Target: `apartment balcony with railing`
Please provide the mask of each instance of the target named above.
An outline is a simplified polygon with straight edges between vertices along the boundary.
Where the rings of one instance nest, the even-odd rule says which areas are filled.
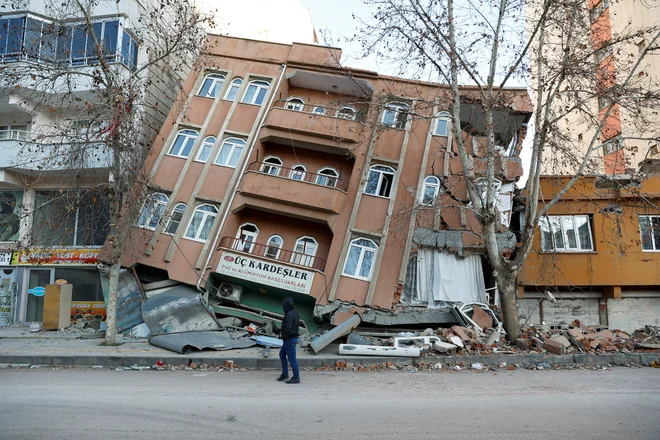
[[[326,260],[315,255],[310,255],[311,252],[298,252],[294,250],[284,249],[272,243],[268,244],[258,243],[249,240],[230,237],[223,237],[220,243],[218,250],[224,249],[252,255],[261,259],[275,261],[289,265],[323,272],[325,270]],[[315,252],[317,248],[309,248]]]

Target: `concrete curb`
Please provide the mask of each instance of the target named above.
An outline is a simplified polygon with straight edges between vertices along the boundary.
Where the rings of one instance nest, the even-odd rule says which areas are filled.
[[[446,365],[481,363],[487,365],[497,365],[504,362],[508,364],[533,364],[546,363],[552,366],[607,364],[624,365],[628,363],[641,364],[648,364],[660,357],[658,353],[619,353],[594,355],[584,354],[562,355],[540,354],[499,355],[436,356],[423,358],[349,357],[344,356],[322,357],[298,357],[299,366],[310,368],[335,367],[337,360],[365,366],[387,362],[400,365],[417,365],[421,363],[428,365],[439,363]],[[206,357],[193,352],[189,355],[165,356],[102,356],[82,355],[0,355],[0,364],[83,367],[100,366],[104,367],[137,366],[151,366],[161,359],[164,364],[179,365],[187,364],[189,359],[199,365],[204,364],[216,367],[224,366],[225,360],[233,360],[240,368],[257,369],[276,369],[280,367],[280,361],[276,354],[268,358],[232,356],[228,353],[221,356]]]

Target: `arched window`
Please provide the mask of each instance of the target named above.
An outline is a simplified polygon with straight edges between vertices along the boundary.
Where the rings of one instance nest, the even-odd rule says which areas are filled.
[[[440,188],[440,180],[435,176],[427,176],[424,180],[424,184],[422,198],[422,204],[434,204]]]
[[[151,193],[146,199],[137,221],[137,226],[151,230],[155,230],[163,214],[169,199],[167,195],[160,193]]]
[[[280,254],[281,249],[283,244],[283,240],[281,236],[277,235],[272,235],[269,239],[267,243],[266,249],[263,255],[270,258],[278,259]]]
[[[292,97],[287,100],[285,107],[287,109],[297,111],[302,111],[304,107],[304,100],[300,98],[296,97]]]
[[[295,264],[311,267],[314,265],[315,256],[318,249],[318,242],[313,238],[308,236],[304,236],[297,239],[294,250],[294,253],[292,253],[290,261]]]
[[[322,185],[330,187],[336,187],[339,175],[337,171],[330,167],[326,167],[321,169],[316,177],[316,183]]]
[[[257,226],[251,223],[247,223],[239,227],[233,247],[233,249],[248,253],[252,252],[255,243],[259,233],[259,230]]]
[[[220,165],[235,168],[240,158],[245,146],[245,140],[238,138],[226,138],[223,142],[222,146],[214,163]]]
[[[375,165],[370,168],[368,180],[365,190],[366,194],[374,195],[384,197],[389,197],[390,195],[394,180],[395,170],[389,166]]]
[[[301,181],[304,180],[306,173],[306,168],[302,165],[298,164],[300,165],[296,165],[290,170],[289,174],[289,178],[295,180]]]
[[[407,104],[400,102],[391,102],[385,105],[385,109],[383,113],[382,120],[383,125],[388,127],[401,129],[405,129],[406,123],[408,117],[409,107]]]
[[[321,106],[315,106],[312,112],[314,114],[321,115],[325,115],[327,114],[327,110],[325,107]]]
[[[449,132],[449,129],[451,118],[450,114],[446,112],[441,112],[436,115],[435,124],[433,135],[438,136],[448,136]]]
[[[190,153],[199,134],[196,130],[186,129],[179,131],[175,140],[170,149],[168,154],[174,156],[185,158],[187,158]]]
[[[344,266],[343,275],[365,280],[369,280],[371,276],[375,257],[378,246],[373,240],[364,238],[359,238],[352,241],[351,242],[347,258]]]
[[[225,79],[225,75],[219,74],[210,74],[206,76],[198,94],[199,96],[208,97],[214,98],[218,96],[221,90],[223,83]]]
[[[261,105],[263,102],[268,92],[270,85],[268,81],[259,80],[255,80],[250,82],[243,98],[242,102],[249,104]]]
[[[272,156],[265,159],[262,164],[261,172],[268,174],[278,176],[282,165],[282,161],[276,157]]]
[[[244,81],[240,78],[236,78],[231,81],[231,82],[227,91],[224,98],[226,100],[233,101],[236,97],[238,93],[243,82]]]
[[[175,234],[182,220],[186,207],[186,203],[178,203],[174,208],[171,214],[165,229],[165,233],[170,234]]]
[[[185,236],[187,238],[198,241],[206,241],[208,238],[213,224],[218,212],[217,208],[213,205],[203,204],[196,208],[186,231]]]
[[[206,162],[215,144],[216,140],[215,136],[209,136],[204,139],[202,146],[199,152],[196,161]]]
[[[339,109],[336,114],[336,117],[341,119],[354,120],[356,119],[356,110],[352,107],[348,106],[344,106]]]

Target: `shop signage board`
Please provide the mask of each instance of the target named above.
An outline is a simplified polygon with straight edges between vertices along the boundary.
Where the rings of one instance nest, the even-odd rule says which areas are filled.
[[[98,320],[105,321],[106,317],[106,307],[104,302],[74,301],[71,304],[71,321],[87,321]]]
[[[228,252],[224,252],[221,256],[217,271],[218,273],[245,280],[265,285],[305,294],[310,293],[314,277],[314,272],[283,265],[268,261],[253,258],[249,256]]]
[[[14,252],[12,259],[11,264],[16,265],[94,265],[98,264],[99,260],[100,249],[50,249],[46,250],[22,250]]]

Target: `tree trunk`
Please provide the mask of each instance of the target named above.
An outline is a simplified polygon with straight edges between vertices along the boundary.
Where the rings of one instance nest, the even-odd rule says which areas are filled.
[[[106,328],[105,343],[109,345],[114,345],[116,342],[117,328],[116,316],[117,294],[119,277],[121,266],[120,262],[115,262],[111,267],[109,278],[109,288],[106,313],[107,317],[106,322]]]
[[[501,294],[501,300],[504,328],[507,333],[508,340],[512,342],[516,340],[520,337],[520,325],[517,307],[516,304],[516,293],[517,288],[515,278],[511,279],[507,276],[498,275],[500,276],[496,276],[497,286]]]

